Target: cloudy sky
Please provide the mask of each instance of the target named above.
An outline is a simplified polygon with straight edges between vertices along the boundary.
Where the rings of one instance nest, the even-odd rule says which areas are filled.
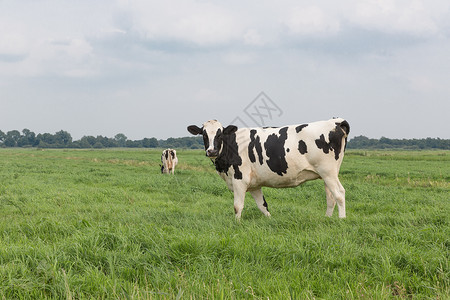
[[[249,108],[263,108],[256,98],[263,91],[278,109],[264,125],[289,125],[327,119],[336,116],[346,118],[351,126],[351,137],[362,135],[370,137],[411,138],[437,137],[450,138],[448,117],[450,110],[450,2],[446,0],[385,0],[251,1],[186,0],[176,1],[124,0],[0,0],[0,131],[27,128],[37,133],[67,130],[76,140],[85,135],[104,135],[110,137],[122,132],[133,140],[148,137],[162,138],[188,136],[185,126],[216,118],[226,125],[233,121],[254,126]]]

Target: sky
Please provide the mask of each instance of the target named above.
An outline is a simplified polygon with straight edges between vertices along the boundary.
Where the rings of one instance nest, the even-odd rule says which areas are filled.
[[[130,0],[0,0],[0,127],[2,131],[29,129],[36,133],[68,131],[75,140],[87,135],[112,137],[121,132],[130,139],[182,137],[189,136],[186,127],[192,124],[199,125],[210,119],[217,119],[225,126],[233,122],[238,126],[278,126],[304,123],[341,117],[351,124],[350,138],[361,135],[373,138],[422,138],[431,137],[450,138],[448,118],[450,109],[450,0],[343,0],[291,1],[251,0],[247,1],[189,0],[172,1]]]

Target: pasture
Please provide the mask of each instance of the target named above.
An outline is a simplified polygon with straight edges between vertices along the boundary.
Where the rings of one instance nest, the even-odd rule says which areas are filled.
[[[323,180],[312,181],[293,189],[263,189],[272,218],[263,217],[248,193],[241,222],[234,221],[233,196],[201,150],[178,150],[179,163],[173,176],[159,174],[160,150],[70,150],[0,149],[0,299],[64,298],[69,299],[292,299],[388,299],[393,298],[446,299],[450,297],[449,279],[450,227],[450,151],[407,152],[403,151],[347,151],[340,173],[341,182],[346,189],[347,219],[337,219],[337,207],[332,218],[325,217],[326,204]]]

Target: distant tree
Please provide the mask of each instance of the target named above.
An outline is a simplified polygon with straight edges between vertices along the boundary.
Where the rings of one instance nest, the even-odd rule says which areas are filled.
[[[20,147],[28,147],[26,146],[30,147],[31,146],[28,140],[25,136],[21,136],[17,142],[17,146]]]
[[[90,145],[93,146],[97,141],[97,139],[93,136],[87,136],[86,138]]]
[[[75,141],[71,143],[70,148],[82,148],[81,145],[80,141]]]
[[[101,139],[102,144],[106,147],[112,148],[113,147],[119,147],[119,146],[118,142],[114,139],[106,137],[103,137],[102,141]]]
[[[18,142],[18,146],[22,147],[25,146],[35,146],[36,144],[36,134],[28,129],[23,129],[22,131],[22,135],[19,141]]]
[[[101,149],[105,147],[104,146],[101,142],[97,141],[93,146],[93,148],[97,149]]]
[[[22,133],[17,130],[8,131],[6,134],[0,130],[0,147],[28,147],[55,148],[84,148],[125,147],[136,148],[140,147],[151,148],[161,147],[162,148],[174,148],[203,149],[203,140],[201,136],[176,138],[169,138],[165,140],[158,140],[155,138],[145,138],[141,140],[130,140],[122,133],[117,134],[114,138],[110,138],[103,136],[83,136],[79,141],[73,141],[72,137],[67,131],[61,130],[53,134],[48,133],[36,134],[28,129],[23,129]],[[393,139],[382,137],[379,139],[371,139],[361,135],[348,140],[347,149],[405,149],[409,150],[432,149],[441,149],[450,150],[450,139],[431,138],[421,139]]]
[[[348,141],[348,149],[386,149],[388,148],[397,149],[415,150],[420,149],[441,149],[450,150],[450,140],[445,140],[438,138],[416,139],[391,139],[384,137],[377,139],[370,139],[364,136],[358,136]]]
[[[7,133],[7,137],[9,137],[15,140],[16,141],[21,137],[21,133],[17,130],[11,130],[13,131],[8,131]]]
[[[168,138],[165,142],[165,147],[170,148],[182,148],[184,146],[180,138],[174,139],[176,138]]]
[[[120,133],[115,135],[115,139],[118,144],[119,147],[124,147],[126,146],[127,138],[123,133]]]
[[[61,131],[55,133],[54,138],[54,143],[58,145],[67,147],[68,145],[72,143],[72,138],[70,134],[66,131],[61,130]]]
[[[20,132],[17,130],[7,131],[6,137],[4,140],[4,145],[8,147],[17,147],[17,143],[19,140],[21,136]]]
[[[80,148],[89,149],[87,148],[92,148],[92,146],[89,141],[89,138],[87,136],[83,136],[78,142],[80,146]]]
[[[13,138],[9,137],[6,137],[3,143],[5,145],[3,146],[10,147],[14,147],[16,146],[16,142]]]
[[[48,148],[51,146],[42,140],[39,140],[39,142],[37,146],[39,147],[37,148]]]
[[[142,146],[146,148],[157,148],[159,145],[158,140],[155,138],[144,138],[142,141]]]
[[[42,134],[38,134],[37,139],[38,139],[40,144],[41,140],[43,142],[47,145],[51,145],[55,144],[55,136],[49,133],[46,133]]]
[[[142,144],[138,141],[127,140],[126,143],[126,147],[131,148],[137,148],[142,147]]]
[[[392,140],[388,138],[384,137],[381,137],[379,141],[381,144],[385,144],[389,145],[392,144]]]

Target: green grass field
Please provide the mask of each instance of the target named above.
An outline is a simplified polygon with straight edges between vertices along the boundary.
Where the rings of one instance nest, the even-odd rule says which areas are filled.
[[[178,150],[179,162],[175,176],[160,175],[160,150],[38,150],[0,149],[0,298],[7,299],[107,299],[387,299],[392,298],[449,299],[450,197],[450,151],[408,152],[348,151],[342,165],[340,179],[346,189],[347,218],[341,221],[337,216],[337,207],[332,218],[325,217],[326,205],[324,186],[320,179],[293,189],[263,189],[272,217],[267,219],[259,211],[251,196],[247,195],[242,221],[238,223],[234,220],[233,197],[202,151]]]

